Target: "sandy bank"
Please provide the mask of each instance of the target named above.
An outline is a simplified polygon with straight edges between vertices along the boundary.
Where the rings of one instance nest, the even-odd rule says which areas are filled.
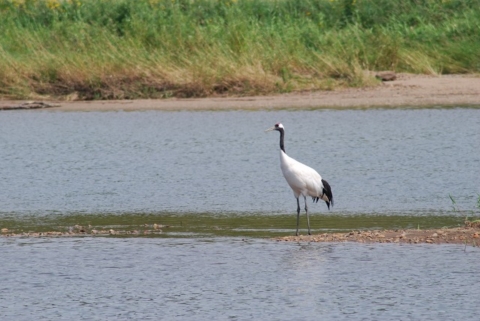
[[[397,243],[420,244],[424,243],[437,244],[464,244],[472,246],[480,246],[480,228],[471,228],[463,227],[461,228],[446,228],[431,230],[410,229],[402,230],[404,229],[395,230],[353,231],[346,233],[328,233],[313,235],[288,236],[276,238],[277,241],[306,242],[348,242],[371,243]]]
[[[459,227],[457,228],[446,228],[426,230],[414,229],[382,230],[366,230],[337,233],[326,233],[314,235],[286,236],[274,238],[276,241],[299,242],[331,242],[335,243],[342,242],[377,243],[438,244],[462,244],[476,247],[480,245],[480,228],[476,227]],[[0,234],[0,237],[12,238],[19,237],[35,238],[38,237],[83,237],[87,236],[94,237],[123,236],[136,237],[160,235],[168,231],[169,226],[155,225],[139,229],[129,230],[120,229],[94,228],[81,226],[77,226],[69,231],[55,231],[55,230],[43,232],[16,232],[3,228]]]
[[[480,75],[454,75],[434,76],[403,74],[398,74],[396,80],[382,83],[378,87],[359,89],[344,89],[332,91],[314,92],[251,97],[220,97],[185,99],[139,100],[85,101],[49,101],[50,104],[57,106],[47,110],[66,111],[109,111],[122,110],[126,111],[141,110],[213,110],[250,109],[280,109],[291,108],[306,109],[310,108],[379,107],[428,106],[463,106],[467,105],[480,106]],[[0,108],[19,106],[23,101],[16,101],[0,100]]]

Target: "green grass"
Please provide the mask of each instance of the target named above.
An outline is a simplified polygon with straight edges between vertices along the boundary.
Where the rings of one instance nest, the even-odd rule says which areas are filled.
[[[465,210],[466,214],[464,221],[466,227],[473,227],[477,228],[480,227],[480,220],[478,215],[480,212],[480,194],[477,194],[475,209],[474,210],[466,211]],[[453,212],[460,212],[460,208],[457,205],[457,203],[454,197],[450,194],[449,193],[449,197],[452,203],[452,208]],[[469,218],[469,215],[471,215],[471,218]]]
[[[127,98],[194,97],[229,94],[252,95],[307,90],[326,90],[344,86],[368,86],[376,83],[366,71],[385,70],[431,74],[454,73],[476,73],[480,71],[480,0],[416,0],[402,1],[380,0],[304,0],[7,0],[0,1],[0,97],[12,98],[117,99]]]

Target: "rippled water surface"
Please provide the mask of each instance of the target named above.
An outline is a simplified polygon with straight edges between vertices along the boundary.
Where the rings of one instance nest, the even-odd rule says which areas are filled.
[[[74,212],[95,213],[155,212],[276,213],[293,213],[296,208],[296,202],[279,169],[279,136],[277,132],[264,134],[264,130],[280,120],[286,126],[286,150],[289,155],[314,168],[332,185],[335,199],[334,214],[358,213],[407,214],[441,214],[452,209],[449,194],[455,197],[459,209],[473,209],[480,189],[480,111],[476,109],[438,109],[378,110],[319,110],[315,111],[149,112],[1,112],[0,117],[0,204],[0,215],[15,214],[55,215]],[[310,207],[312,212],[326,212],[325,203]]]
[[[65,238],[61,239],[0,239],[0,249],[2,258],[0,280],[0,314],[3,320],[272,320],[477,320],[480,274],[480,251],[476,248],[467,248],[465,253],[462,246],[438,245],[421,245],[309,244],[281,243],[256,239],[248,240],[226,238],[204,239],[158,239]]]
[[[58,230],[68,231],[78,224],[95,228],[134,230],[149,229],[156,223],[168,225],[157,237],[88,237],[54,238],[0,237],[0,320],[388,320],[478,320],[480,256],[477,247],[459,245],[337,244],[299,244],[271,241],[269,236],[290,234],[294,232],[296,202],[279,169],[279,134],[262,132],[280,120],[286,126],[286,150],[289,155],[318,170],[332,186],[336,206],[328,213],[325,204],[310,205],[313,231],[456,226],[466,217],[479,216],[477,202],[480,191],[480,110],[473,108],[445,109],[185,112],[77,112],[29,111],[0,113],[0,228],[18,232]]]

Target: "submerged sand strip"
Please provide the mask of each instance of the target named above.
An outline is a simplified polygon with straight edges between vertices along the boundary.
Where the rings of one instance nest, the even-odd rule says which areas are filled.
[[[459,227],[455,228],[430,229],[426,230],[412,229],[384,230],[369,230],[355,231],[340,233],[326,233],[314,235],[286,236],[274,238],[275,241],[298,242],[331,242],[335,243],[342,242],[375,243],[437,244],[462,244],[476,247],[480,245],[480,228]],[[143,229],[128,230],[120,229],[99,229],[77,226],[71,230],[67,231],[23,232],[13,232],[3,227],[0,237],[9,238],[32,238],[81,237],[96,237],[121,236],[136,237],[162,235],[169,226],[166,226],[154,224]]]

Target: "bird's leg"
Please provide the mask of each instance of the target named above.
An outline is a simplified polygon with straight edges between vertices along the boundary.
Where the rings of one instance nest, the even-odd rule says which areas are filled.
[[[309,217],[308,212],[308,208],[306,198],[304,195],[305,206],[305,210],[307,219],[308,232],[308,235],[311,235],[310,228]]]
[[[299,227],[300,211],[300,205],[299,198],[297,198],[297,221],[296,236],[300,235],[299,234],[298,229],[299,231]]]

